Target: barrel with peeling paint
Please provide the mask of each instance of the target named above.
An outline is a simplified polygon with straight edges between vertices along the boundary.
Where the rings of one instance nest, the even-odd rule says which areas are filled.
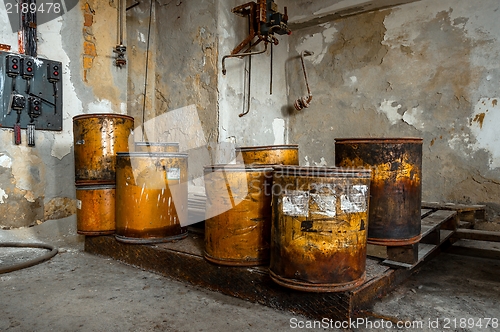
[[[363,167],[372,169],[371,191],[371,199],[369,215],[368,243],[389,246],[411,245],[418,242],[421,237],[421,188],[422,166],[422,138],[343,138],[335,141],[335,160],[336,166],[347,167]]]
[[[206,196],[205,247],[204,255],[207,260],[221,265],[238,266],[253,266],[269,262],[269,247],[271,224],[271,203],[272,195],[271,191],[273,168],[268,166],[258,165],[213,165],[204,167]]]
[[[135,152],[148,152],[152,153],[165,152],[179,152],[179,143],[175,142],[135,142]]]
[[[102,184],[115,184],[116,158],[116,152],[129,152],[129,136],[133,134],[134,122],[134,118],[126,115],[114,114],[84,114],[73,117],[74,154],[75,166],[75,179],[77,184],[93,183],[98,180]]]
[[[97,184],[93,185],[76,185],[77,214],[77,233],[88,236],[113,234],[116,228],[115,221],[115,185],[108,185]]]
[[[371,170],[353,170],[331,167],[312,167],[278,166],[274,168],[273,185],[270,272],[271,279],[282,286],[298,290],[314,292],[333,292],[344,291],[357,287],[364,282],[366,274],[366,246]]]
[[[299,158],[298,145],[272,145],[268,146],[259,146],[237,147],[236,152],[237,155],[241,153],[244,163],[248,165],[253,164],[261,164],[292,165],[299,165]]]
[[[116,233],[115,237],[118,241],[128,243],[154,243],[167,242],[187,237],[187,228],[180,225],[187,220],[187,198],[188,192],[187,187],[188,167],[187,154],[179,153],[156,153],[130,152],[130,153],[117,153],[116,186]]]

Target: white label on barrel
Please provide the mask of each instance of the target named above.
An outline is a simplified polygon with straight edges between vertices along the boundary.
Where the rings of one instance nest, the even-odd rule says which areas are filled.
[[[82,201],[81,200],[77,200],[76,205],[77,205],[77,209],[81,209],[82,207]]]
[[[309,208],[309,192],[305,191],[286,191],[282,198],[282,211],[284,215],[293,216],[308,216]]]
[[[367,195],[368,187],[365,185],[354,185],[349,190],[346,195],[341,195],[341,208],[343,212],[349,213],[366,212],[367,210]]]
[[[83,140],[79,140],[74,143],[77,145],[81,145],[85,144],[85,140],[81,139]]]
[[[311,217],[319,216],[334,217],[336,216],[336,197],[337,196],[333,195],[310,194],[312,199],[310,209],[311,213]]]
[[[169,168],[167,171],[167,180],[180,180],[180,169],[178,168]]]

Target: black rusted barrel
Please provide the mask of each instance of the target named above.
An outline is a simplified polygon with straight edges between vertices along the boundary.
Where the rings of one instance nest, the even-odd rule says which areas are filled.
[[[335,165],[341,167],[363,167],[372,169],[372,174],[368,234],[368,243],[389,246],[396,246],[413,244],[419,241],[421,237],[421,189],[422,167],[422,138],[344,138],[335,140]]]
[[[347,170],[331,167],[274,166],[273,182],[271,241],[271,252],[269,272],[272,280],[280,285],[293,289],[312,292],[332,292],[345,291],[361,285],[365,279],[369,187],[371,175],[371,170]]]

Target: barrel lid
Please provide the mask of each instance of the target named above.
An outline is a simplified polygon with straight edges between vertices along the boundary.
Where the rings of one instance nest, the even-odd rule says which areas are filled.
[[[253,146],[235,147],[236,151],[240,151],[245,152],[250,151],[254,151],[275,150],[297,150],[299,145],[295,144],[290,144],[288,145],[279,145],[259,146]]]
[[[365,168],[350,168],[336,167],[314,166],[300,166],[282,165],[278,165],[274,167],[274,174],[281,176],[296,176],[319,177],[325,177],[338,176],[342,177],[365,178],[371,178],[371,169]]]
[[[135,142],[135,145],[138,146],[179,146],[179,143],[177,142]]]
[[[88,118],[121,118],[128,119],[133,121],[135,119],[131,116],[126,115],[111,113],[93,113],[89,114],[84,114],[78,115],[73,117],[73,120],[78,120]]]
[[[422,143],[424,139],[415,137],[398,137],[400,138],[392,137],[379,137],[375,138],[335,138],[335,143],[344,144],[354,144],[352,143],[360,144],[373,143],[377,144],[384,143],[394,144],[407,143]]]
[[[244,172],[242,171],[249,172],[270,172],[274,169],[272,165],[247,164],[246,164],[217,164],[213,165],[208,165],[204,166],[205,173],[209,173],[217,171],[234,172]]]
[[[187,158],[188,154],[186,153],[174,152],[117,152],[117,157],[137,157],[158,158]]]

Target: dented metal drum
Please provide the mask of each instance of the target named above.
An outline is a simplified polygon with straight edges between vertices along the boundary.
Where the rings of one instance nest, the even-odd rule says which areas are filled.
[[[116,114],[85,114],[73,117],[74,152],[75,166],[75,179],[77,184],[91,183],[98,181],[102,183],[115,184],[115,165],[117,152],[129,152],[129,136],[132,135],[134,126],[134,118],[129,116]]]
[[[206,259],[217,264],[235,266],[251,266],[263,264],[269,262],[269,249],[271,225],[271,204],[272,194],[271,190],[273,167],[259,165],[213,165],[204,167],[206,196],[205,245],[205,251],[204,255]]]
[[[130,243],[154,243],[167,242],[187,237],[187,227],[182,227],[180,222],[186,222],[187,218],[188,172],[187,154],[177,153],[154,153],[132,152],[130,153],[117,153],[116,186],[116,239],[121,242]]]
[[[115,185],[100,185],[76,185],[77,214],[77,233],[84,235],[102,235],[113,234],[115,230]]]
[[[179,143],[175,142],[135,142],[135,152],[148,152],[152,153],[171,152],[179,152]]]
[[[335,146],[335,165],[342,167],[362,167],[372,169],[371,194],[368,234],[368,243],[389,246],[397,246],[414,244],[421,239],[421,189],[422,167],[422,138],[352,138],[348,139],[336,139]]]
[[[330,167],[309,167],[277,166],[274,172],[273,183],[270,274],[273,281],[283,286],[298,290],[316,292],[331,292],[344,291],[357,287],[364,282],[366,274],[366,246],[371,170],[352,170]]]
[[[236,148],[236,154],[241,153],[244,163],[248,165],[251,164],[261,164],[292,165],[299,165],[299,160],[298,145],[272,145],[270,146],[239,147]]]

